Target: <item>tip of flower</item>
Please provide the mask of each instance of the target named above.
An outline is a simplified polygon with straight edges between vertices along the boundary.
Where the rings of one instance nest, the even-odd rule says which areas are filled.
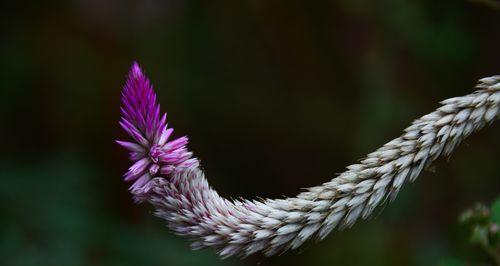
[[[194,165],[198,162],[192,157],[192,153],[187,150],[186,146],[188,141],[187,137],[181,137],[177,139],[169,140],[174,130],[171,128],[167,128],[166,115],[160,116],[160,106],[156,100],[156,95],[149,80],[140,67],[138,62],[133,61],[124,86],[122,92],[122,104],[121,109],[122,117],[119,123],[126,132],[132,137],[132,141],[115,141],[121,146],[128,150],[133,164],[128,170],[124,176],[125,181],[132,182],[131,191],[134,194],[140,194],[148,192],[147,187],[151,179],[158,174],[166,176],[171,174],[175,169],[179,169]]]
[[[130,125],[126,128],[134,129],[149,141],[151,141],[156,136],[158,128],[162,127],[160,117],[160,109],[159,105],[156,101],[156,97],[149,79],[144,74],[138,63],[134,61],[131,67],[125,84],[122,91],[122,105],[121,109],[123,122]]]
[[[130,76],[134,78],[142,77],[143,75],[142,69],[137,61],[133,61],[130,70]]]

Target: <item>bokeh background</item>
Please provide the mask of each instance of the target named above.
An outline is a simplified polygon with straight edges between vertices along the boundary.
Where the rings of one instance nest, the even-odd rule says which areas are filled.
[[[169,124],[175,127],[177,136],[188,135],[191,141],[189,146],[201,160],[211,184],[224,196],[253,198],[292,196],[305,188],[328,180],[345,167],[394,137],[415,118],[433,110],[439,100],[471,92],[477,78],[500,73],[500,13],[493,2],[457,0],[417,0],[259,1],[218,1],[160,0],[126,1],[71,0],[67,1],[2,1],[2,29],[0,47],[0,265],[459,265],[458,261],[487,265],[491,262],[481,249],[468,243],[468,233],[456,222],[460,212],[477,201],[490,202],[499,194],[500,182],[500,127],[496,124],[469,138],[449,160],[442,159],[416,182],[405,187],[395,202],[380,209],[371,220],[358,222],[352,229],[334,233],[325,240],[276,257],[220,260],[212,250],[190,251],[187,240],[170,234],[162,221],[152,216],[149,205],[134,205],[121,178],[129,164],[126,153],[112,141],[126,136],[118,126],[120,90],[132,60],[138,60],[153,81],[163,109],[169,113]]]

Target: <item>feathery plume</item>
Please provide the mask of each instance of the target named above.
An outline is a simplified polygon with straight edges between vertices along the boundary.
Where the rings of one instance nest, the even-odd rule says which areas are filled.
[[[137,62],[134,62],[130,71],[125,85],[122,92],[122,105],[121,109],[122,117],[120,123],[121,127],[133,138],[134,142],[122,141],[115,141],[120,145],[129,150],[130,159],[134,162],[124,176],[125,181],[134,181],[130,188],[133,194],[138,196],[147,193],[150,188],[150,181],[156,174],[169,175],[175,169],[189,167],[198,165],[197,159],[191,159],[192,153],[187,151],[186,146],[188,141],[187,137],[181,137],[174,140],[169,140],[174,130],[171,128],[167,128],[166,117],[166,113],[160,117],[160,106],[156,101],[156,96],[149,81],[143,73]]]
[[[131,159],[135,162],[126,175],[126,180],[136,180],[131,191],[137,197],[136,189],[148,191],[140,197],[154,206],[156,216],[166,220],[169,228],[177,234],[191,238],[193,249],[208,247],[216,248],[222,257],[237,255],[244,257],[257,252],[270,256],[291,249],[295,249],[310,239],[324,239],[333,229],[350,227],[360,218],[368,218],[375,208],[387,199],[393,200],[405,182],[414,181],[420,173],[441,155],[449,155],[460,142],[472,133],[500,118],[500,75],[481,79],[477,86],[478,90],[468,95],[443,100],[438,109],[414,121],[401,135],[369,154],[358,163],[348,166],[346,171],[324,184],[310,188],[293,198],[256,200],[240,200],[232,201],[221,197],[209,185],[197,161],[185,147],[186,141],[182,140],[167,142],[169,135],[163,118],[158,121],[159,106],[151,86],[135,63],[123,92],[122,126],[134,139],[136,143],[119,143],[131,151]],[[154,157],[157,150],[160,157]]]

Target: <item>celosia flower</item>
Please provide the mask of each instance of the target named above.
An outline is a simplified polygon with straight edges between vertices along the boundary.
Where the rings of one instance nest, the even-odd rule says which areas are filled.
[[[125,180],[134,181],[131,190],[136,201],[148,200],[155,208],[155,215],[166,220],[169,228],[178,234],[187,236],[194,240],[191,246],[195,249],[206,247],[216,247],[223,258],[239,254],[244,257],[262,251],[268,256],[299,247],[311,238],[324,239],[333,229],[350,227],[360,218],[365,219],[388,198],[394,198],[406,182],[414,181],[422,171],[441,155],[450,155],[454,148],[469,135],[500,118],[500,75],[482,79],[477,86],[479,90],[471,94],[442,101],[438,109],[416,120],[399,136],[368,155],[358,163],[348,166],[346,171],[319,186],[312,187],[295,197],[280,199],[264,199],[256,201],[225,199],[211,188],[196,160],[186,148],[187,138],[183,137],[169,141],[173,129],[167,129],[165,115],[160,118],[159,106],[151,86],[137,64],[133,64],[122,96],[123,104],[121,125],[133,138],[135,142],[118,142],[130,151],[130,156],[134,163],[125,176]]]
[[[169,140],[173,132],[173,128],[167,128],[166,117],[166,113],[160,117],[160,106],[156,101],[156,96],[149,81],[142,71],[138,64],[135,61],[132,66],[122,92],[122,105],[121,109],[122,117],[120,123],[121,127],[132,137],[133,142],[123,141],[116,142],[130,151],[130,158],[134,163],[128,170],[124,177],[125,181],[133,181],[130,190],[135,194],[143,194],[148,192],[149,188],[148,184],[152,177],[159,176],[167,176],[171,174],[178,168],[184,168],[198,165],[197,158],[191,158],[192,153],[187,150],[186,146],[188,142],[187,137],[181,137],[174,140]]]

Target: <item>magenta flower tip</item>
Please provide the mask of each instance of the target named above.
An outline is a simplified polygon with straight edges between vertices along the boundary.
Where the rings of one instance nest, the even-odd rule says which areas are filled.
[[[132,76],[137,77],[142,77],[143,75],[142,71],[137,61],[133,61],[132,66],[130,72]]]
[[[167,176],[174,172],[178,167],[182,168],[196,164],[197,159],[193,158],[191,152],[188,152],[186,146],[188,141],[187,137],[181,137],[174,140],[169,140],[173,132],[173,128],[167,128],[166,113],[160,116],[160,106],[156,100],[156,95],[149,80],[145,75],[138,63],[134,61],[132,65],[122,92],[122,104],[121,111],[122,117],[119,123],[124,130],[132,137],[132,142],[126,141],[115,141],[121,146],[129,150],[131,159],[133,164],[124,176],[125,181],[129,181],[134,182],[130,188],[133,194],[137,194],[146,193],[149,182],[154,176],[159,175]]]

